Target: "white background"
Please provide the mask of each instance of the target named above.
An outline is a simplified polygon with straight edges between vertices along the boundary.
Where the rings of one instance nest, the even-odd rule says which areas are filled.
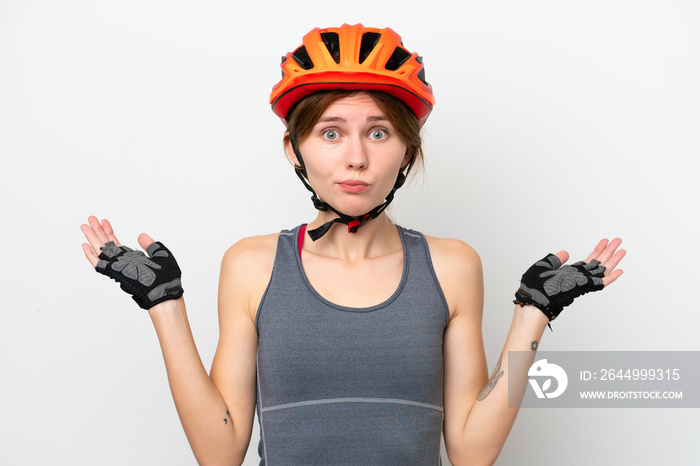
[[[700,8],[695,1],[418,1],[286,2],[78,1],[0,0],[0,238],[3,251],[0,286],[0,463],[4,465],[190,465],[195,463],[171,400],[157,341],[148,317],[112,282],[94,272],[82,255],[80,225],[92,214],[110,219],[123,243],[135,245],[138,233],[147,232],[173,249],[182,267],[190,318],[204,363],[209,367],[217,342],[216,291],[220,259],[226,248],[242,237],[277,231],[313,219],[315,210],[282,154],[282,126],[266,103],[271,87],[279,78],[279,57],[299,45],[302,35],[313,27],[356,23],[398,30],[408,48],[424,55],[427,79],[433,84],[438,105],[425,126],[426,174],[399,192],[391,214],[398,223],[433,235],[462,238],[478,250],[485,265],[486,302],[483,328],[490,368],[497,359],[512,316],[512,294],[524,269],[548,252],[567,248],[575,260],[584,258],[601,237],[622,237],[629,256],[621,264],[626,273],[610,288],[577,301],[544,335],[541,350],[700,350],[697,269],[698,170],[700,115]],[[502,465],[693,464],[700,455],[696,409],[523,409],[497,464]],[[256,465],[257,425],[246,465]]]

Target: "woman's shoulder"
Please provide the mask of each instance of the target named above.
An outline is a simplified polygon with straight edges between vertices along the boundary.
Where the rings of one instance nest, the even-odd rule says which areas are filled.
[[[461,240],[452,238],[441,238],[425,235],[426,239],[433,263],[435,267],[446,267],[453,270],[457,267],[461,269],[472,269],[476,268],[481,269],[481,261],[477,251],[465,242]]]
[[[240,240],[228,248],[223,257],[221,267],[219,290],[219,311],[224,314],[235,313],[239,310],[247,315],[251,322],[255,322],[255,313],[272,274],[274,265],[278,234],[265,235],[248,237]]]
[[[265,235],[253,236],[244,238],[238,241],[228,248],[223,257],[223,266],[228,266],[241,267],[245,268],[250,267],[257,268],[261,265],[268,263],[273,263],[278,241],[279,233],[274,233]]]
[[[480,316],[483,296],[483,272],[480,258],[476,250],[463,241],[456,239],[425,236],[430,253],[433,268],[448,305],[450,320],[464,310],[476,317]]]

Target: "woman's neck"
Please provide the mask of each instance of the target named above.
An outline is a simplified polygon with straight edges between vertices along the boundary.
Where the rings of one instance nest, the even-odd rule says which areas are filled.
[[[318,255],[352,261],[358,261],[363,259],[376,257],[390,253],[402,248],[400,239],[395,225],[383,213],[378,217],[366,222],[354,233],[349,233],[346,224],[336,224],[321,238],[314,242],[310,238],[307,233],[302,250]],[[318,216],[307,228],[307,232],[333,219],[333,217],[324,212],[319,212]]]

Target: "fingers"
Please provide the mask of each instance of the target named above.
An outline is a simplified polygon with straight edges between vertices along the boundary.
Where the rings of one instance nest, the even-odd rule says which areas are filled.
[[[98,263],[99,259],[93,250],[93,248],[88,244],[83,242],[82,247],[83,251],[86,257],[93,267],[96,267],[97,263]]]
[[[600,260],[599,257],[605,250],[608,245],[608,240],[606,239],[602,239],[597,245],[594,249],[592,253],[583,261],[587,263],[592,260],[596,259]]]
[[[112,241],[119,246],[121,246],[115,235],[111,225],[109,221],[107,219],[103,219],[102,225],[104,233],[107,235],[107,240]]]
[[[153,243],[155,242],[150,236],[144,233],[142,233],[138,238],[139,245],[145,250]]]
[[[81,225],[81,229],[93,251],[94,252],[99,252],[100,247],[104,245],[106,241],[103,241],[99,236],[93,227],[93,223],[98,221],[95,218],[93,222],[94,217],[90,217],[89,221],[91,225],[85,224]]]
[[[602,265],[606,267],[605,274],[603,281],[604,285],[606,286],[615,281],[619,276],[623,274],[623,270],[616,268],[619,263],[624,257],[626,255],[626,251],[623,249],[619,249],[621,250],[616,251],[608,261],[602,263]]]
[[[586,258],[584,262],[589,262],[595,259],[599,261],[603,265],[607,267],[611,266],[615,267],[625,254],[624,250],[617,251],[617,248],[621,245],[622,241],[620,238],[616,238],[609,242],[605,239],[601,240],[591,254]]]
[[[566,263],[567,260],[568,262],[569,256],[569,255],[567,251],[562,250],[555,254],[562,264]]]
[[[601,240],[593,251],[584,262],[589,262],[594,259],[598,260],[605,269],[603,281],[604,287],[612,283],[623,274],[622,270],[616,268],[627,252],[623,249],[618,249],[623,241],[619,238],[616,238],[609,242],[605,239]]]
[[[89,244],[85,243],[81,246],[87,258],[94,267],[97,264],[100,248],[110,241],[114,241],[119,246],[121,246],[115,235],[111,224],[105,219],[101,222],[94,216],[90,216],[88,220],[88,224],[84,224],[80,227]]]
[[[620,238],[616,238],[609,242],[609,243],[604,250],[597,258],[601,263],[601,264],[606,265],[611,259],[615,253],[617,249],[621,244],[622,240]]]
[[[111,225],[108,220],[104,219],[101,223],[95,216],[90,216],[88,220],[89,222],[89,226],[97,239],[100,241],[100,245],[104,245],[109,241],[114,241],[119,247],[120,245],[115,235]]]
[[[627,250],[621,249],[614,252],[611,257],[607,258],[605,261],[601,261],[602,265],[611,270],[614,269],[625,256]]]
[[[84,224],[80,227],[89,243],[82,243],[83,253],[94,268],[98,264],[101,249],[107,242],[112,241],[118,246],[121,246],[109,221],[104,219],[100,222],[96,216],[90,216],[88,220],[88,224]],[[138,241],[141,247],[146,250],[148,246],[155,242],[149,235],[143,233],[139,236]]]
[[[619,269],[616,269],[602,279],[603,283],[605,287],[612,283],[623,274],[623,270]],[[607,273],[607,268],[606,271]]]

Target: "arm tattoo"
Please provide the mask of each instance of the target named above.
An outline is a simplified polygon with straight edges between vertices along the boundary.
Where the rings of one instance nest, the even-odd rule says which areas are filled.
[[[538,347],[538,342],[537,340],[533,340],[531,343],[530,347],[532,351],[537,351]]]
[[[228,410],[226,412],[226,416],[223,420],[223,421],[225,425],[228,424],[228,420],[230,419],[230,414]]]
[[[477,400],[480,401],[484,400],[491,392],[498,382],[500,378],[504,375],[504,371],[501,370],[502,358],[502,354],[501,354],[498,361],[493,373],[491,377],[487,383],[478,395]]]

